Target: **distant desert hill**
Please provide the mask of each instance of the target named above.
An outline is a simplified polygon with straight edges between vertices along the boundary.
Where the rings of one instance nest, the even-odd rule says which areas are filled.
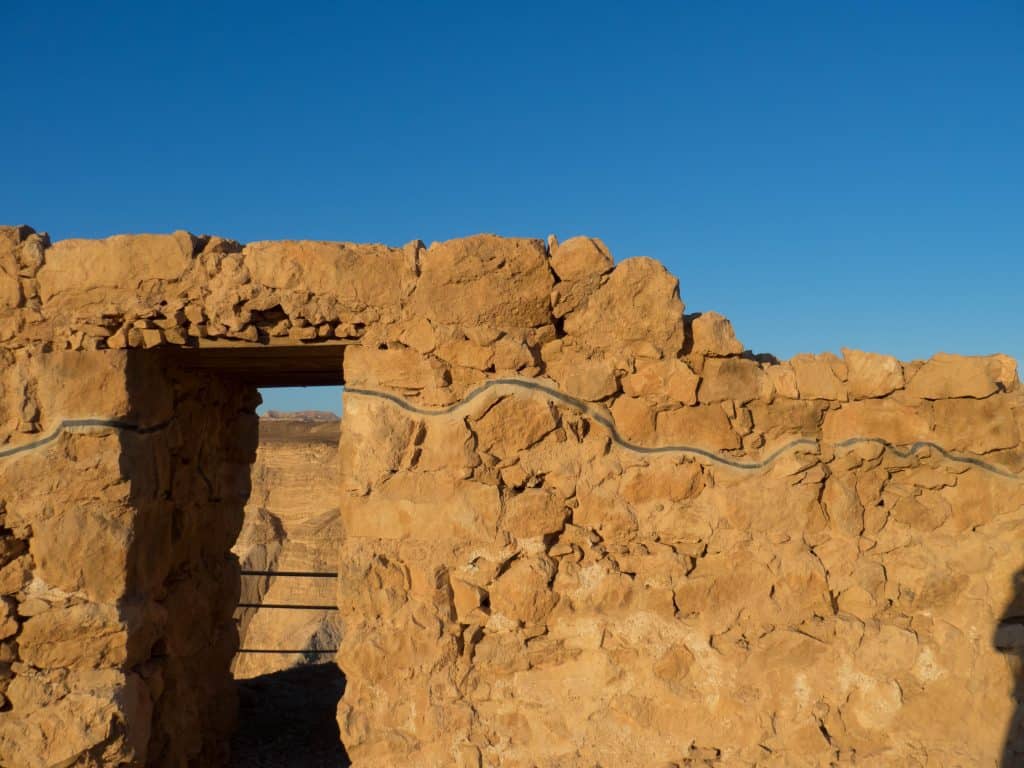
[[[325,422],[338,421],[340,417],[335,413],[330,411],[314,410],[288,411],[268,410],[261,418],[267,420],[278,420],[312,422]]]
[[[252,490],[246,507],[244,527],[233,550],[239,558],[243,570],[336,572],[340,533],[337,482],[337,445],[341,420],[334,414],[317,411],[286,413],[272,411],[260,420],[260,443],[252,473]],[[264,609],[239,609],[241,647],[254,649],[319,650],[336,648],[340,633],[335,611]],[[241,602],[298,605],[336,605],[336,580],[317,578],[242,576]],[[250,677],[302,664],[333,660],[333,654],[238,654],[232,667],[236,677]]]

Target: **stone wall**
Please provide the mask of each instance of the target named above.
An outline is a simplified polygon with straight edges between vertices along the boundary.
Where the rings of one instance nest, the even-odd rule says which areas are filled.
[[[1012,359],[945,357],[910,363],[850,350],[783,361],[744,352],[727,320],[713,313],[685,316],[676,280],[650,258],[614,262],[599,240],[541,241],[484,236],[401,248],[305,242],[239,244],[181,233],[55,243],[22,228],[4,230],[0,248],[0,345],[10,361],[25,354],[108,359],[127,347],[152,360],[165,348],[336,344],[347,384],[340,447],[341,544],[338,595],[344,635],[338,661],[349,682],[338,712],[342,737],[355,766],[994,765],[1023,746],[1015,720],[1022,602],[1013,577],[1022,564],[1024,394]],[[4,378],[8,446],[30,439],[41,377],[24,381],[19,366],[8,365]],[[152,718],[149,762],[195,751],[173,727],[172,700]],[[14,521],[7,503],[5,549],[21,557],[27,578],[40,569],[32,514]],[[178,407],[226,418],[251,411],[240,384],[216,405],[186,387]],[[228,528],[189,531],[202,562],[230,562]],[[189,572],[181,582],[219,618],[231,601],[211,580]],[[119,468],[96,466],[100,478],[153,463],[137,446],[108,440]],[[16,590],[9,611],[24,638],[25,596]],[[234,468],[226,441],[205,457]],[[144,759],[119,746],[110,764]],[[68,696],[52,689],[36,701],[62,702]],[[16,701],[4,720],[29,716]],[[23,659],[7,692],[30,670]]]
[[[0,590],[4,605],[0,669],[0,766],[218,764],[234,722],[234,689],[228,667],[238,644],[231,612],[238,598],[238,562],[228,552],[240,528],[255,438],[255,390],[158,366],[154,358],[124,351],[35,353],[20,349],[4,372],[4,405],[24,415],[20,432],[8,435],[0,460],[0,507],[5,537],[0,552]]]

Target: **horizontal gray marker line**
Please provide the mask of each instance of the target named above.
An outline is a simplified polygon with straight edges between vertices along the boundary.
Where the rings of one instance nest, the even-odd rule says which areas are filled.
[[[819,440],[811,438],[800,438],[787,443],[759,461],[744,462],[720,455],[712,451],[691,445],[645,446],[632,443],[622,437],[613,420],[583,401],[557,389],[534,381],[504,378],[490,381],[474,389],[458,402],[449,406],[433,409],[419,407],[396,395],[378,390],[353,387],[346,387],[346,393],[377,398],[391,402],[408,412],[426,416],[447,415],[461,409],[488,390],[500,386],[508,386],[540,392],[587,415],[606,428],[615,443],[629,451],[641,454],[685,453],[702,457],[722,465],[738,469],[749,470],[765,468],[776,461],[780,456],[800,446],[819,448]],[[57,439],[65,431],[80,428],[111,428],[145,435],[168,428],[171,420],[147,427],[116,419],[93,418],[65,419],[45,437],[19,446],[0,450],[0,460],[43,447]],[[1022,477],[976,457],[956,454],[933,442],[919,441],[912,444],[905,450],[890,442],[878,437],[851,437],[836,444],[837,447],[849,447],[862,443],[879,444],[906,459],[925,448],[935,449],[947,460],[972,466],[1011,480],[1022,481]]]
[[[819,440],[812,438],[796,438],[758,461],[742,461],[723,456],[713,451],[690,445],[643,446],[631,442],[622,437],[612,419],[594,408],[588,403],[550,386],[535,381],[505,378],[492,380],[472,390],[458,402],[448,406],[434,409],[419,407],[394,394],[367,388],[346,387],[345,393],[378,398],[391,402],[409,412],[425,416],[449,415],[464,407],[488,390],[500,386],[508,386],[540,392],[585,414],[606,428],[615,443],[625,449],[640,454],[684,453],[702,457],[722,465],[743,470],[762,469],[775,462],[780,456],[801,446],[820,448]],[[861,443],[881,444],[903,458],[908,458],[923,448],[933,448],[950,461],[971,465],[1008,479],[1020,481],[1024,478],[978,458],[955,454],[934,443],[923,441],[916,442],[906,451],[879,437],[852,437],[837,443],[837,447],[849,447]]]
[[[1022,477],[976,457],[966,456],[952,453],[940,445],[929,441],[918,441],[910,445],[907,450],[903,450],[896,445],[881,438],[871,437],[852,437],[836,443],[836,447],[848,447],[861,443],[871,443],[881,445],[895,453],[902,458],[909,458],[922,449],[933,449],[940,453],[946,460],[970,465],[1009,479],[1021,481]]]
[[[9,457],[40,448],[56,440],[63,432],[80,428],[109,428],[141,434],[150,434],[166,429],[170,425],[171,419],[156,425],[145,427],[121,420],[94,417],[62,420],[55,429],[45,436],[29,443],[14,447],[0,450],[0,459]]]

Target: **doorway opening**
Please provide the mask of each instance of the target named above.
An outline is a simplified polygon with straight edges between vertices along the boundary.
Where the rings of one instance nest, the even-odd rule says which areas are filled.
[[[237,725],[230,739],[230,765],[311,768],[349,765],[335,720],[346,682],[335,660],[341,636],[337,594],[338,556],[341,536],[338,478],[338,446],[340,434],[343,347],[332,342],[295,346],[231,344],[169,353],[175,364],[241,385],[254,404],[257,389],[262,401],[238,438],[248,471],[247,494],[237,536],[224,556],[237,562],[236,598],[229,606],[239,642],[229,667],[238,701]]]
[[[231,665],[239,696],[239,724],[232,740],[232,761],[235,766],[271,765],[310,768],[347,765],[336,721],[337,705],[344,690],[344,678],[334,660],[342,633],[337,610],[337,559],[341,536],[337,483],[338,441],[340,436],[341,386],[262,387],[259,414],[259,441],[243,526],[233,549],[241,568],[240,598],[235,614],[239,635],[239,648]]]

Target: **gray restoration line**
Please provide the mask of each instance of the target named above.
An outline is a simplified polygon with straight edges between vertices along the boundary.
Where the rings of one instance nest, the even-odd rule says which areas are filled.
[[[346,393],[386,400],[408,412],[427,417],[451,414],[461,409],[490,389],[498,387],[511,387],[539,392],[584,414],[605,427],[614,443],[626,450],[640,454],[682,453],[701,457],[724,466],[742,470],[762,469],[773,463],[782,455],[801,446],[820,450],[820,441],[813,438],[799,438],[791,441],[757,461],[741,461],[692,445],[643,446],[631,442],[622,437],[613,419],[590,404],[558,389],[533,380],[504,378],[489,381],[472,390],[458,402],[448,406],[434,409],[419,407],[396,395],[372,389],[346,387]],[[927,441],[917,441],[904,450],[883,439],[875,437],[851,437],[836,444],[837,447],[847,448],[862,443],[879,444],[906,459],[923,449],[931,448],[950,461],[973,466],[1011,480],[1024,482],[1024,478],[1007,470],[973,456],[964,456],[950,452],[938,444]]]
[[[102,428],[110,428],[142,435],[154,433],[162,430],[169,426],[171,419],[156,425],[145,427],[121,420],[96,417],[88,418],[66,419],[61,421],[56,427],[43,437],[28,443],[0,450],[0,459],[6,458],[41,448],[53,442],[65,431],[75,431]]]
[[[489,381],[471,391],[458,402],[448,406],[433,409],[416,406],[398,395],[374,389],[346,387],[346,394],[375,398],[389,402],[407,412],[426,417],[448,415],[462,409],[489,390],[502,387],[538,392],[555,401],[573,408],[605,427],[614,443],[628,451],[643,455],[666,454],[690,454],[727,467],[742,470],[755,470],[768,467],[784,454],[800,447],[806,447],[815,451],[820,450],[820,441],[814,438],[800,438],[792,440],[759,460],[745,461],[732,458],[701,447],[683,444],[676,445],[646,446],[635,444],[622,437],[613,419],[590,404],[551,386],[532,380],[512,378],[502,378]],[[976,457],[956,454],[933,442],[919,441],[904,449],[881,438],[857,436],[836,443],[837,447],[846,448],[863,443],[880,445],[903,458],[908,458],[925,449],[932,449],[949,461],[975,467],[1007,479],[1024,482],[1021,476]],[[146,435],[165,429],[171,421],[148,427],[142,427],[122,420],[97,418],[64,419],[58,426],[44,437],[22,445],[0,450],[0,460],[41,448],[57,439],[65,431],[98,428],[110,428]]]

